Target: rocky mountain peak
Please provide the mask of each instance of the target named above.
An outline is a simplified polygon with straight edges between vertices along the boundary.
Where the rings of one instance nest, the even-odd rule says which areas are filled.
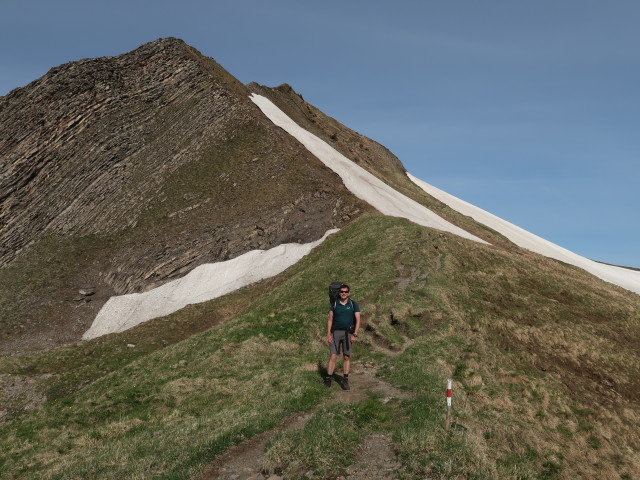
[[[131,196],[129,171],[135,156],[137,166],[152,177],[181,163],[174,152],[163,155],[154,148],[150,151],[150,140],[171,126],[172,121],[187,104],[209,90],[218,110],[230,106],[229,84],[236,91],[245,88],[213,61],[204,57],[180,40],[169,38],[149,43],[125,55],[81,60],[54,68],[40,79],[23,88],[15,90],[0,100],[0,156],[2,176],[0,180],[0,219],[2,223],[0,265],[7,263],[25,246],[45,232],[68,234],[83,234],[111,231],[135,224],[145,191],[152,186],[142,186],[141,195],[134,195],[119,216],[110,207],[115,193],[121,199],[125,188]]]
[[[144,291],[184,274],[200,264],[228,259],[257,248],[268,248],[287,242],[307,242],[320,238],[328,229],[341,225],[365,207],[346,190],[338,178],[292,138],[273,125],[249,99],[250,90],[220,66],[177,38],[154,40],[124,55],[81,60],[56,67],[39,79],[0,98],[0,288],[10,293],[0,311],[7,333],[21,317],[33,333],[53,316],[77,329],[65,339],[79,336],[109,295]],[[73,301],[81,285],[94,285],[97,293],[80,309]],[[43,277],[43,295],[33,283],[33,272]]]

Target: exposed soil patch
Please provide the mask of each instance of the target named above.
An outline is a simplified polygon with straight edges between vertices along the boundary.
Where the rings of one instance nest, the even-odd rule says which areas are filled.
[[[362,444],[358,455],[353,465],[347,468],[347,476],[343,477],[339,477],[339,480],[359,480],[382,479],[393,479],[401,468],[401,464],[397,460],[396,455],[392,447],[391,436],[389,433],[383,433],[377,432],[367,436]]]
[[[20,414],[35,408],[40,404],[46,401],[46,397],[39,384],[41,380],[49,377],[52,375],[29,376],[0,374],[0,424],[5,422]]]
[[[409,285],[415,282],[419,279],[422,280],[422,285],[424,285],[424,279],[426,278],[426,274],[422,274],[419,268],[413,266],[409,266],[402,263],[399,258],[400,255],[397,255],[394,259],[394,265],[398,271],[399,275],[394,281],[398,283],[398,289],[402,291],[406,289]]]

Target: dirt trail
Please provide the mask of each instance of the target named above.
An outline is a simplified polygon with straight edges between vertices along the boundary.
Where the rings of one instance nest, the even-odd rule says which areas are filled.
[[[389,479],[390,480],[396,478],[396,474],[401,469],[401,464],[397,461],[395,453],[392,446],[391,435],[387,433],[376,432],[367,436],[362,444],[358,455],[352,465],[347,468],[347,476],[340,478],[351,480]]]
[[[333,381],[331,398],[312,411],[298,414],[286,420],[277,428],[257,436],[242,444],[232,448],[217,459],[204,473],[200,480],[280,480],[280,476],[263,471],[263,457],[264,447],[268,439],[277,432],[302,429],[318,409],[337,402],[354,403],[368,398],[367,392],[380,394],[380,400],[385,403],[394,398],[407,398],[408,394],[399,390],[376,376],[377,366],[370,362],[363,363],[353,362],[350,378],[351,390],[345,391]],[[365,438],[355,461],[347,470],[347,475],[339,478],[345,480],[393,479],[400,467],[392,447],[390,435],[376,432]]]

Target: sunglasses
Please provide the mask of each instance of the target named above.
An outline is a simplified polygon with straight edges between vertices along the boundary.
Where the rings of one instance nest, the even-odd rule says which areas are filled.
[[[347,290],[345,291],[339,291],[339,293],[349,293],[349,291]]]

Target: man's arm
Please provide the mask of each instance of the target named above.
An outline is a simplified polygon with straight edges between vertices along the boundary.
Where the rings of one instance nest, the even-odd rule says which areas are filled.
[[[354,333],[352,336],[352,341],[355,341],[355,339],[357,336],[360,326],[361,315],[359,311],[354,313],[355,319],[355,326]]]
[[[333,341],[332,332],[331,334],[333,321],[334,314],[333,310],[330,310],[328,315],[327,328],[327,340],[329,343]]]

